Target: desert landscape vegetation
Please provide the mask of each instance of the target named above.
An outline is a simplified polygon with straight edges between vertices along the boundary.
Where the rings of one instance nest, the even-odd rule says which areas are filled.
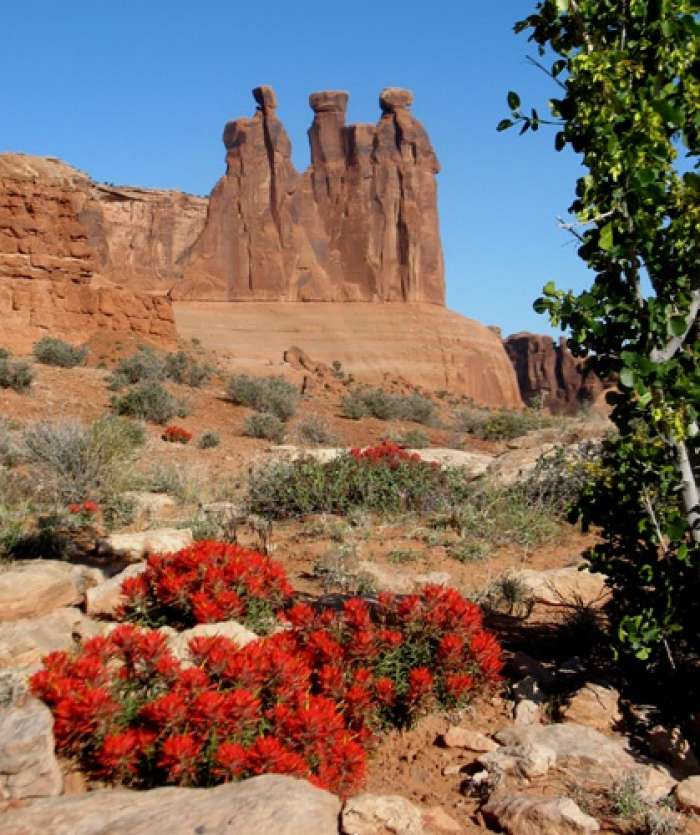
[[[407,88],[382,89],[377,124],[347,124],[347,92],[311,92],[310,165],[297,172],[272,87],[254,88],[254,114],[225,124],[226,169],[208,197],[95,181],[63,160],[14,152],[0,154],[0,834],[110,835],[160,832],[243,835],[437,835],[491,831],[520,835],[700,833],[700,565],[698,312],[700,308],[698,175],[700,7],[692,0],[542,0],[515,29],[527,33],[556,95],[545,117],[510,90],[498,132],[552,130],[556,150],[573,149],[583,163],[569,222],[560,222],[593,275],[580,294],[548,283],[534,304],[566,335],[509,334],[448,309],[436,190],[439,162]]]

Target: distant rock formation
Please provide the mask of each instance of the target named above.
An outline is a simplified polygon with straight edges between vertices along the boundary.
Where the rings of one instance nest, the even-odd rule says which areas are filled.
[[[195,300],[322,301],[399,301],[444,304],[443,263],[438,224],[435,176],[440,167],[425,130],[410,112],[412,93],[392,87],[380,93],[381,117],[377,125],[344,125],[348,93],[337,91],[314,92],[309,99],[314,116],[310,130],[311,166],[300,176],[291,162],[291,143],[276,113],[276,97],[270,87],[258,87],[252,92],[259,107],[253,116],[227,123],[222,137],[227,150],[227,171],[212,192],[206,225],[186,264],[183,281],[175,284],[174,298]]]
[[[544,408],[556,413],[575,413],[584,405],[594,403],[605,387],[599,378],[592,374],[584,376],[581,360],[574,357],[568,348],[564,337],[560,337],[557,345],[549,336],[521,332],[507,337],[503,343],[515,370],[522,399],[527,405],[539,400]]]

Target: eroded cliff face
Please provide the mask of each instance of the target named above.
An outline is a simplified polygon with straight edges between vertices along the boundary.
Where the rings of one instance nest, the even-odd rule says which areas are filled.
[[[23,347],[47,331],[81,342],[94,333],[108,331],[135,334],[158,341],[173,341],[176,336],[171,301],[119,287],[108,281],[110,260],[114,255],[108,243],[108,227],[94,184],[86,175],[55,159],[31,157],[18,154],[2,154],[0,158],[0,309],[3,343]]]
[[[521,332],[510,336],[504,341],[505,348],[515,370],[522,399],[527,404],[539,399],[545,408],[556,413],[575,413],[583,407],[594,403],[605,388],[600,379],[592,374],[584,376],[581,360],[574,357],[568,348],[564,337],[560,337],[558,344],[549,336]]]
[[[253,90],[258,107],[252,118],[238,119],[226,125],[223,138],[227,153],[227,171],[212,192],[205,228],[184,268],[184,280],[175,284],[174,297],[188,300],[329,301],[399,301],[444,304],[444,275],[438,223],[435,176],[440,168],[426,132],[410,112],[412,97],[410,91],[389,87],[380,94],[382,115],[377,125],[345,125],[348,94],[338,91],[316,92],[309,97],[314,116],[309,133],[312,165],[301,175],[292,166],[290,141],[276,113],[276,96],[268,86]]]

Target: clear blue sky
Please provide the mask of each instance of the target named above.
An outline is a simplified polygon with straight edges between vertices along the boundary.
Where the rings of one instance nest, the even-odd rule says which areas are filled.
[[[548,279],[579,289],[590,281],[567,235],[557,228],[555,218],[569,206],[579,168],[575,157],[555,153],[549,130],[519,138],[516,132],[497,134],[494,126],[506,114],[505,93],[510,87],[520,91],[524,102],[544,106],[554,91],[545,75],[525,63],[525,54],[536,54],[523,35],[514,36],[511,24],[534,9],[534,0],[476,5],[468,0],[319,2],[239,1],[121,0],[114,3],[42,0],[7,4],[2,13],[3,42],[0,57],[0,149],[59,157],[101,180],[207,194],[223,171],[222,127],[227,120],[254,112],[251,87],[268,83],[277,91],[280,115],[292,140],[296,167],[305,168],[309,158],[306,134],[311,118],[307,94],[324,88],[350,91],[349,121],[377,121],[377,94],[383,86],[407,86],[415,92],[414,114],[426,125],[442,165],[438,184],[449,306],[509,333],[523,329],[553,333],[546,319],[532,312],[531,303]]]

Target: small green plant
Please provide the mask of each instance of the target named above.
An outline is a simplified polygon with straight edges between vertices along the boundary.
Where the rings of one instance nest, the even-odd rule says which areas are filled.
[[[109,380],[110,389],[119,390],[125,386],[145,382],[156,382],[162,380],[165,376],[164,360],[161,355],[148,346],[139,346],[135,353],[120,360]]]
[[[174,417],[185,417],[189,413],[186,404],[174,396],[158,382],[145,382],[132,387],[124,395],[112,398],[112,407],[118,414],[137,418],[159,424],[165,424]]]
[[[634,774],[629,774],[617,780],[611,785],[609,797],[614,815],[624,818],[633,818],[643,814],[647,810],[648,806],[642,796],[643,787],[638,776]]]
[[[295,428],[295,435],[299,442],[306,445],[333,446],[338,444],[338,439],[326,422],[318,416],[314,415],[310,415],[301,419]]]
[[[244,426],[244,434],[250,437],[266,439],[279,444],[283,442],[285,435],[285,424],[275,415],[270,413],[261,412],[250,415],[246,420]]]
[[[430,446],[430,439],[426,433],[419,429],[412,429],[398,435],[396,439],[398,443],[407,448],[412,449],[422,449]]]
[[[390,562],[397,564],[401,564],[413,562],[418,558],[419,554],[417,551],[408,549],[395,549],[388,552],[387,557]]]
[[[487,543],[478,541],[460,540],[448,546],[447,552],[450,557],[462,563],[469,563],[481,561],[485,559],[489,556],[491,549]]]
[[[139,477],[138,481],[135,485],[138,489],[156,493],[165,493],[177,499],[180,504],[194,504],[202,499],[203,485],[197,473],[193,471],[183,462],[171,463],[159,462],[151,467]]]
[[[326,592],[337,591],[348,594],[359,595],[366,595],[374,593],[376,589],[373,578],[368,574],[358,569],[357,546],[352,543],[347,543],[331,550],[316,562],[313,567],[313,574],[322,581],[323,588]]]
[[[0,359],[0,388],[9,388],[19,393],[27,393],[31,387],[34,377],[34,373],[30,364],[24,361],[18,360],[13,360],[9,355]]]
[[[57,338],[45,336],[33,345],[33,353],[38,363],[66,368],[71,368],[83,365],[88,357],[88,350],[87,346],[77,347]]]
[[[507,574],[499,578],[475,595],[475,599],[486,611],[501,612],[505,610],[508,614],[523,619],[527,618],[532,610],[534,602],[530,589],[515,575]]]
[[[484,439],[495,440],[510,440],[524,435],[531,431],[556,425],[558,419],[550,415],[530,409],[518,411],[510,410],[491,411],[484,409],[466,408],[458,410],[455,414],[455,426],[456,430]]]
[[[254,378],[246,375],[237,375],[230,378],[227,391],[229,398],[232,402],[238,405],[248,406],[258,412],[271,414],[281,421],[287,421],[295,414],[299,399],[299,392],[296,387],[281,377]]]
[[[199,388],[210,379],[212,371],[210,367],[202,364],[191,358],[183,350],[165,355],[163,369],[164,376],[172,380],[177,383],[187,385],[194,388]]]
[[[220,444],[220,436],[216,431],[208,430],[203,432],[197,443],[198,448],[203,449],[209,449],[218,447]]]

